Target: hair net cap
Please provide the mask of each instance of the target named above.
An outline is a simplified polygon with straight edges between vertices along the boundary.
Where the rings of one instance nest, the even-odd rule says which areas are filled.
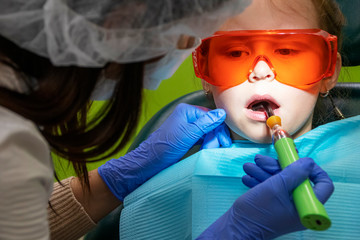
[[[176,47],[179,36],[184,34],[202,38],[211,34],[229,17],[240,13],[252,0],[120,0],[2,0],[0,4],[0,34],[24,48],[42,56],[49,58],[53,64],[61,66],[74,65],[92,67],[99,67],[108,62],[126,63],[147,60],[160,56]]]

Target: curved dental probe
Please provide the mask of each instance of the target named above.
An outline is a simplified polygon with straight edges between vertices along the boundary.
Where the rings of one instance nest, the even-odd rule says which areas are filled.
[[[308,229],[322,231],[328,229],[331,225],[331,221],[322,203],[317,198],[314,193],[311,185],[309,179],[307,179],[293,191],[293,199],[300,218],[301,223]],[[264,111],[266,114],[266,124],[271,129],[272,135],[272,141],[276,150],[281,168],[283,169],[292,163],[299,159],[298,153],[292,137],[281,127],[281,118],[275,115],[274,112],[269,103],[264,101],[254,105],[252,109],[256,111]]]
[[[260,102],[256,104],[251,108],[255,111],[263,110],[265,112],[267,120],[270,117],[275,115],[273,110],[268,102],[263,101],[261,102]]]

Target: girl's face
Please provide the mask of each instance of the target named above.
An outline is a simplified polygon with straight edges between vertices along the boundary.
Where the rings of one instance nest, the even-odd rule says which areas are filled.
[[[331,78],[323,79],[315,84],[309,89],[303,90],[278,82],[268,64],[264,61],[258,61],[246,82],[224,90],[220,88],[203,81],[204,88],[212,92],[216,106],[225,109],[227,113],[227,117],[226,122],[232,131],[232,135],[233,139],[248,139],[255,142],[264,143],[271,143],[271,137],[270,132],[265,123],[266,119],[265,115],[261,112],[255,111],[251,109],[252,104],[258,101],[264,100],[273,102],[273,106],[275,109],[275,114],[281,117],[283,127],[295,138],[303,134],[311,129],[313,110],[320,92],[325,92],[335,86],[338,74],[337,70]],[[320,28],[317,22],[316,12],[310,0],[301,0],[291,1],[291,4],[284,0],[271,1],[255,0],[242,14],[230,19],[221,27],[220,31],[239,30],[293,29],[305,29]],[[301,72],[303,78],[307,78],[306,72]],[[209,64],[209,72],[214,67]]]

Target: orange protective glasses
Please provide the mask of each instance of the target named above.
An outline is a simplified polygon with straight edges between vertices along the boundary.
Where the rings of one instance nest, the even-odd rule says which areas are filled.
[[[313,84],[326,77],[333,76],[337,58],[337,37],[326,32],[320,29],[297,29],[295,30],[255,30],[233,31],[221,31],[217,32],[212,36],[203,40],[201,45],[192,53],[194,67],[196,76],[205,80],[212,85],[228,88],[238,85],[248,80],[254,68],[259,61],[265,61],[273,72],[276,80],[282,83],[301,89],[306,90]]]

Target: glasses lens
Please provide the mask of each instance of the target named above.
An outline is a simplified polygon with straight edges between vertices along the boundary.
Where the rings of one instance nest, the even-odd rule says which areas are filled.
[[[328,70],[329,66],[330,53],[327,41],[322,36],[311,34],[264,34],[252,36],[234,35],[223,35],[217,36],[204,40],[201,46],[197,49],[198,69],[202,78],[203,78],[211,84],[228,88],[242,83],[247,80],[250,72],[256,63],[254,61],[259,56],[265,56],[276,72],[276,80],[288,85],[304,89],[308,86],[320,80]]]
[[[298,35],[282,36],[278,37],[271,50],[268,57],[277,73],[277,80],[285,84],[300,88],[305,88],[309,85],[321,80],[322,76],[327,72],[330,58],[330,52],[326,41],[321,36],[306,34],[296,34]]]

